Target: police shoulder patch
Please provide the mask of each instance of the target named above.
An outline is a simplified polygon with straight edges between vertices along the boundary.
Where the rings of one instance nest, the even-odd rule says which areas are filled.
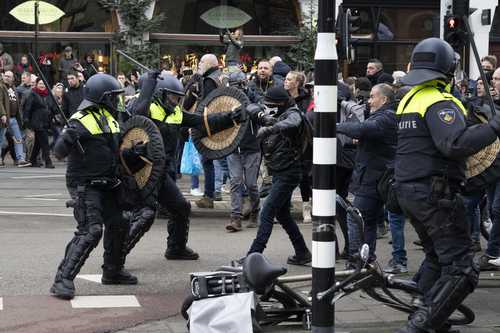
[[[441,121],[446,124],[449,125],[454,123],[456,118],[456,110],[452,109],[443,109],[438,112],[438,116]]]

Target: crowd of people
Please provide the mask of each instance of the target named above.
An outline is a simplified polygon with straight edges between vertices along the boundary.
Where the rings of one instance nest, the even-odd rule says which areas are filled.
[[[224,69],[214,54],[201,56],[196,73],[187,68],[180,73],[165,71],[119,73],[116,77],[96,72],[91,56],[87,57],[87,66],[75,65],[69,47],[65,49],[66,56],[60,64],[60,82],[49,88],[31,70],[26,57],[16,68],[1,49],[3,71],[0,86],[0,148],[7,137],[2,160],[9,151],[18,167],[52,167],[50,134],[57,158],[68,158],[68,188],[76,203],[75,214],[82,230],[69,244],[50,292],[61,298],[72,298],[74,294],[73,278],[101,237],[104,222],[105,254],[103,283],[135,284],[138,280],[124,269],[125,257],[152,225],[159,208],[165,208],[169,219],[166,258],[172,260],[196,260],[200,255],[187,246],[189,227],[190,205],[176,184],[184,145],[194,128],[208,135],[224,130],[248,117],[248,128],[235,150],[223,159],[213,160],[201,154],[205,185],[200,189],[197,175],[192,176],[191,194],[200,197],[195,203],[198,207],[211,209],[224,191],[230,194],[231,210],[225,229],[230,233],[241,231],[243,227],[258,229],[247,253],[264,252],[276,219],[289,236],[294,252],[287,260],[288,264],[303,265],[311,262],[312,256],[291,213],[291,199],[295,188],[301,189],[303,222],[311,223],[312,177],[312,154],[306,149],[308,124],[313,123],[314,99],[313,73],[304,73],[293,69],[278,56],[258,61],[255,73],[242,73],[236,56],[242,46],[241,33],[230,33],[231,60]],[[393,251],[384,272],[396,274],[408,272],[404,226],[408,218],[416,230],[426,255],[416,280],[428,291],[426,303],[434,302],[442,308],[422,310],[423,322],[411,317],[406,332],[425,332],[429,328],[440,328],[434,321],[442,318],[475,288],[478,271],[472,262],[473,252],[482,252],[479,227],[482,219],[491,219],[493,225],[485,251],[478,259],[478,270],[500,269],[500,161],[497,151],[490,166],[472,174],[466,169],[466,158],[493,144],[500,132],[500,121],[488,104],[483,80],[453,80],[458,59],[447,43],[431,37],[416,45],[408,71],[386,73],[380,59],[368,61],[365,76],[338,78],[338,102],[336,191],[345,198],[352,194],[353,205],[362,213],[364,221],[364,240],[370,247],[369,262],[376,260],[376,241],[390,231]],[[127,209],[129,224],[125,229],[116,222],[120,215],[106,216],[84,207],[110,207],[115,211],[124,210],[109,201],[109,191],[119,186],[106,163],[113,164],[114,142],[119,126],[131,115],[144,115],[160,128],[166,156],[166,166],[155,194],[149,199],[143,198]],[[192,111],[216,89],[223,87],[236,87],[248,97],[248,107],[205,117]],[[348,268],[360,247],[359,226],[337,205],[337,218],[345,243],[344,250],[337,249],[336,257],[346,259]],[[485,56],[481,63],[493,96],[500,109],[500,69],[494,56]],[[139,143],[120,156],[135,169],[141,168],[148,153],[147,144]],[[85,149],[103,158],[96,164],[87,166],[73,146],[81,139]],[[386,179],[394,179],[394,189],[380,190]],[[61,132],[64,122],[58,108],[70,119],[70,126]],[[437,292],[439,288],[447,290],[444,297]],[[51,88],[55,99],[48,97]]]

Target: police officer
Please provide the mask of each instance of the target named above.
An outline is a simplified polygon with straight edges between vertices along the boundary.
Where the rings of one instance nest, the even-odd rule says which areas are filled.
[[[401,80],[403,84],[414,86],[401,101],[396,113],[398,120],[398,140],[395,165],[396,195],[399,204],[405,215],[409,217],[423,244],[425,257],[420,269],[418,284],[424,295],[424,306],[411,316],[406,326],[397,332],[403,333],[438,332],[449,332],[449,328],[443,324],[450,315],[476,287],[478,280],[478,267],[473,261],[472,243],[469,226],[466,219],[464,205],[460,193],[465,177],[465,167],[466,157],[477,152],[494,141],[500,133],[500,115],[493,117],[489,123],[466,127],[466,111],[461,102],[450,94],[451,85],[456,63],[452,47],[444,41],[436,38],[429,38],[420,42],[413,51],[411,61],[411,71]]]
[[[73,299],[75,290],[73,281],[93,249],[97,246],[102,236],[104,224],[104,258],[102,284],[137,284],[137,279],[124,269],[125,257],[124,247],[129,225],[123,221],[121,208],[117,195],[120,189],[120,182],[118,170],[119,159],[118,148],[120,132],[119,125],[115,118],[118,94],[123,92],[117,80],[108,74],[96,74],[90,78],[85,87],[85,97],[75,114],[69,119],[69,125],[57,141],[55,147],[55,154],[60,159],[68,156],[66,178],[68,190],[75,201],[74,214],[78,224],[74,237],[66,247],[64,258],[58,267],[55,281],[50,290],[54,296],[64,299]],[[83,153],[77,147],[78,141],[84,149]],[[132,158],[137,158],[136,153]]]
[[[265,163],[273,177],[272,186],[260,212],[260,223],[256,237],[252,243],[248,253],[258,252],[263,253],[272,231],[275,217],[288,234],[296,254],[288,257],[287,264],[304,265],[311,261],[311,254],[306,245],[303,237],[296,223],[291,216],[290,211],[291,198],[293,191],[300,183],[302,176],[302,164],[301,160],[304,129],[305,124],[301,112],[290,97],[284,87],[271,87],[266,92],[263,101],[267,108],[265,110],[260,104],[251,104],[247,108],[250,117],[255,120],[263,127],[258,130],[256,138],[260,141]]]
[[[203,115],[183,111],[179,103],[184,95],[184,89],[179,80],[170,74],[164,74],[157,80],[153,73],[144,79],[140,96],[130,110],[132,114],[144,115],[152,119],[159,128],[162,135],[166,156],[166,166],[165,175],[161,181],[157,195],[145,202],[143,207],[136,211],[132,220],[127,247],[128,253],[149,229],[153,223],[156,209],[155,200],[170,213],[170,219],[168,223],[168,233],[167,248],[165,252],[165,258],[172,260],[197,260],[199,255],[187,246],[189,226],[190,204],[185,198],[175,183],[176,171],[177,150],[181,127],[193,127],[201,130],[206,133],[215,133],[233,126],[235,122],[239,122],[242,114],[241,110],[208,115],[205,123]]]

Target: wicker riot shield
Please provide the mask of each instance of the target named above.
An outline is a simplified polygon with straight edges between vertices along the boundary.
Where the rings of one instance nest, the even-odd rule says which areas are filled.
[[[202,132],[192,128],[192,134],[193,142],[200,153],[205,158],[214,160],[222,158],[232,153],[238,146],[248,126],[248,119],[232,127],[217,133],[214,133],[208,136],[203,136]],[[231,87],[220,87],[211,92],[205,99],[198,103],[196,112],[204,116],[213,113],[229,112],[242,105],[246,107],[249,103],[247,96],[239,89]]]
[[[143,198],[148,197],[154,190],[157,184],[164,172],[165,154],[162,136],[157,126],[149,118],[142,116],[133,116],[124,123],[120,146],[120,150],[126,148],[130,148],[136,144],[141,143],[148,143],[148,149],[147,158],[144,158],[145,164],[143,168],[132,174],[126,163],[122,159],[122,165],[129,175],[133,176],[135,180]]]

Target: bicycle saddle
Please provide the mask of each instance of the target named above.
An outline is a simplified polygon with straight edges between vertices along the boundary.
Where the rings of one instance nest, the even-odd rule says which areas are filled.
[[[287,270],[285,267],[272,265],[265,256],[260,253],[252,253],[246,257],[243,263],[243,273],[246,280],[251,287],[259,294],[264,294],[267,287],[272,285],[275,279],[280,276],[286,274]]]

